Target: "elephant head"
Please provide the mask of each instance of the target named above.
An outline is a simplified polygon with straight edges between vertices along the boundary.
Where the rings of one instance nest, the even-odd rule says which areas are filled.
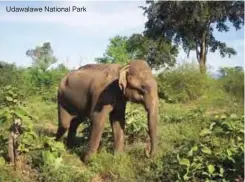
[[[149,152],[150,156],[154,155],[156,151],[156,126],[158,118],[158,104],[159,102],[157,88],[157,83],[148,64],[142,60],[137,60],[130,62],[130,64],[120,69],[119,78],[119,85],[126,99],[127,100],[133,102],[142,104],[145,108],[147,112],[148,124],[148,135],[149,133],[151,147]]]

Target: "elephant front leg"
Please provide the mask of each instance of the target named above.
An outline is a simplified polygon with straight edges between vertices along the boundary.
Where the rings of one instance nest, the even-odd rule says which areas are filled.
[[[83,162],[86,164],[88,161],[91,155],[96,152],[99,146],[101,138],[103,131],[106,118],[107,114],[112,110],[111,107],[112,106],[104,106],[101,112],[96,111],[91,115],[92,123],[92,128],[89,141],[89,146],[88,150],[85,155],[83,159]]]
[[[115,110],[110,113],[110,120],[113,132],[114,140],[114,144],[115,152],[123,152],[124,148],[124,138],[125,120],[125,107],[126,107],[125,103],[121,102],[120,101],[120,105],[115,108]]]

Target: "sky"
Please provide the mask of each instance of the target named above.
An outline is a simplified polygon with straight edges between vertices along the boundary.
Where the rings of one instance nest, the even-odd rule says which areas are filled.
[[[31,66],[32,60],[25,54],[28,49],[41,45],[45,42],[50,42],[54,51],[54,55],[59,59],[58,63],[62,63],[72,69],[88,63],[94,63],[94,58],[102,56],[109,42],[109,39],[116,35],[129,36],[133,33],[142,33],[145,27],[144,24],[147,20],[139,6],[145,5],[145,1],[108,1],[56,2],[42,2],[38,1],[32,2],[20,2],[16,1],[14,2],[0,1],[0,60],[15,64],[19,66]],[[231,26],[229,33],[221,33],[215,32],[215,37],[219,40],[226,42],[230,46],[236,48],[237,55],[230,58],[222,58],[218,52],[214,53],[209,53],[207,59],[208,64],[212,69],[216,70],[220,67],[227,66],[244,66],[244,29],[237,31]],[[57,12],[43,12],[35,13],[31,12],[27,13],[7,12],[5,7],[15,7],[65,7],[74,6],[86,8],[86,12],[67,12],[63,13]],[[186,54],[181,50],[177,59],[178,64],[187,59]],[[187,60],[196,61],[195,52],[191,52],[190,56]]]

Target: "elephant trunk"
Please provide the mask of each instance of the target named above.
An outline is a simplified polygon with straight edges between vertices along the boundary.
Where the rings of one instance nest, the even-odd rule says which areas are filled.
[[[159,111],[158,110],[158,105],[159,101],[157,93],[150,93],[148,96],[148,93],[145,97],[145,106],[147,111],[148,125],[148,132],[150,139],[150,151],[147,152],[147,155],[154,156],[155,152],[156,154],[157,140],[157,123]]]

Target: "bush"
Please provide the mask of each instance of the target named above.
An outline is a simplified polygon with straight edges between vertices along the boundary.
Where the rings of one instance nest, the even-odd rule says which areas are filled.
[[[208,76],[201,74],[197,65],[193,64],[183,64],[172,70],[160,73],[157,78],[159,87],[159,97],[168,101],[169,102],[185,102],[195,100],[202,96],[207,88],[208,84]]]
[[[145,140],[147,136],[147,129],[148,131],[147,124],[147,117],[145,109],[143,107],[139,107],[138,105],[130,103],[131,104],[127,104],[126,111],[126,123],[125,128],[127,141],[130,143],[133,142],[135,142],[136,139],[141,140]]]
[[[243,170],[244,172],[244,127],[243,123],[244,119],[244,115],[232,114],[223,114],[212,116],[207,116],[200,110],[195,110],[183,117],[181,122],[185,122],[184,123],[171,142],[173,144],[171,149],[168,145],[168,150],[162,153],[157,160],[148,162],[148,165],[144,165],[144,167],[140,168],[138,174],[141,180],[146,181],[215,181],[243,181],[244,177]],[[171,129],[172,133],[166,134],[166,131],[161,131],[169,138],[165,138],[161,141],[167,142],[172,136],[176,129],[176,127]],[[190,128],[196,124],[195,130],[193,130],[196,134],[189,135],[190,131]],[[175,122],[175,119],[168,118],[170,123]],[[180,135],[186,135],[186,138],[180,138]],[[201,121],[196,126],[198,119],[201,118]],[[169,128],[166,123],[164,126]],[[196,139],[193,137],[197,134]],[[174,126],[172,123],[170,127]]]
[[[203,178],[207,181],[238,181],[244,178],[243,172],[244,170],[244,161],[243,157],[244,153],[244,128],[243,124],[244,116],[237,116],[236,114],[232,114],[227,116],[228,115],[215,116],[215,118],[210,120],[211,122],[209,126],[203,129],[200,133],[201,138],[201,142],[193,145],[186,151],[187,145],[183,146],[184,148],[177,155],[179,165],[183,167],[178,174],[179,180],[190,181],[201,181]]]
[[[244,72],[243,68],[239,67],[235,67],[227,68],[229,67],[224,67],[219,70],[221,76],[219,79],[224,90],[228,93],[236,98],[236,99],[244,101]]]
[[[0,84],[1,88],[3,86],[10,85],[8,84],[14,85],[16,86],[18,82],[18,70],[19,70],[16,66],[15,64],[11,64],[1,61],[0,62],[0,74],[1,72],[0,79]]]

